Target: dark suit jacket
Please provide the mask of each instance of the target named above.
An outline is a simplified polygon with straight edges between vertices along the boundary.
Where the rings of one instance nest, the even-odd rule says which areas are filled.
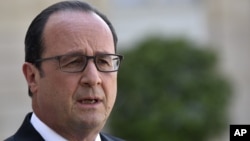
[[[12,136],[4,140],[5,141],[44,141],[44,140],[41,135],[37,132],[30,122],[31,117],[32,113],[29,113],[26,117],[23,123],[16,133]],[[107,134],[101,133],[100,134],[101,140],[104,141],[123,141],[123,140],[112,136]]]

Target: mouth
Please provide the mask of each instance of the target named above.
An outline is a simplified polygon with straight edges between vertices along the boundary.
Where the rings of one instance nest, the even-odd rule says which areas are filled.
[[[93,104],[97,104],[101,102],[101,100],[97,98],[85,98],[77,101],[80,102],[78,103],[89,105]]]
[[[78,101],[83,104],[94,104],[99,102],[99,100],[97,99],[86,99]]]

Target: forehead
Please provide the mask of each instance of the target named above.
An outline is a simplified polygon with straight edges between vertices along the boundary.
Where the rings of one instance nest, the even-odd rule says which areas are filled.
[[[51,50],[47,47],[49,46],[51,48],[52,43],[56,47],[57,43],[59,43],[73,47],[78,47],[84,45],[82,44],[87,44],[92,47],[104,46],[110,46],[114,48],[113,39],[112,34],[110,29],[103,19],[102,19],[96,14],[92,12],[76,11],[61,11],[56,13],[55,13],[50,16],[46,24],[44,29],[43,36],[45,46],[45,50]]]
[[[45,26],[45,28],[49,28],[54,27],[54,26],[59,24],[62,25],[68,25],[75,24],[75,25],[79,24],[81,25],[94,24],[94,26],[103,26],[108,27],[106,23],[95,13],[91,11],[85,12],[86,11],[74,10],[66,10],[64,11],[59,11],[54,13],[49,17],[47,22]]]

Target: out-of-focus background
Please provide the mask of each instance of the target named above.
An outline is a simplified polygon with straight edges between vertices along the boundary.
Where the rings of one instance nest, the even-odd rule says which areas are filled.
[[[119,39],[119,44],[124,50],[131,47],[146,36],[152,34],[156,34],[163,35],[167,37],[184,37],[200,44],[209,44],[213,49],[217,51],[219,60],[219,68],[230,80],[233,92],[229,102],[228,111],[229,124],[250,124],[250,112],[249,108],[250,98],[250,72],[250,46],[250,32],[249,28],[250,22],[250,1],[246,0],[240,0],[236,1],[230,0],[100,0],[87,0],[110,18],[117,32]],[[26,83],[22,73],[22,64],[24,61],[24,39],[26,31],[30,23],[37,14],[43,9],[59,0],[24,0],[20,1],[0,1],[0,8],[0,91],[1,95],[0,102],[0,141],[16,132],[22,122],[25,115],[31,111],[31,102],[28,96]],[[209,137],[208,140],[215,141],[229,141],[229,132],[226,128],[223,133],[214,137]]]

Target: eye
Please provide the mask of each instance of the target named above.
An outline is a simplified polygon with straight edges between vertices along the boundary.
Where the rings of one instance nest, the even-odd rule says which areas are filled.
[[[112,57],[109,55],[100,55],[102,56],[97,56],[96,59],[96,64],[97,64],[99,68],[105,68],[112,67],[113,66],[112,61]]]
[[[111,59],[108,58],[108,57],[104,57],[102,58],[98,58],[96,63],[99,65],[103,65],[110,66],[111,64]]]
[[[82,65],[84,61],[84,57],[80,56],[66,56],[62,58],[61,59],[61,67],[67,68],[66,67],[68,68],[73,67],[77,67]]]
[[[96,67],[97,67],[99,71],[108,72],[117,71],[119,67],[120,61],[120,60],[119,56],[111,54],[103,54],[105,55],[96,56],[95,59]]]

